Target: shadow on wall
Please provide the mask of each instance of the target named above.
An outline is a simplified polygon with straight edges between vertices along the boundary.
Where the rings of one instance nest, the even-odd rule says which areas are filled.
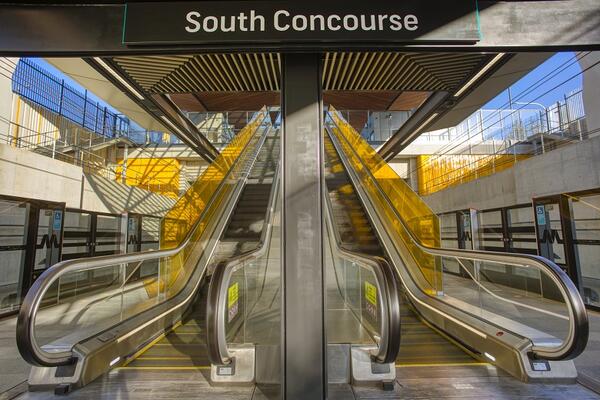
[[[118,182],[114,181],[99,176],[84,174],[84,184],[81,209],[94,209],[106,208],[107,212],[114,213],[120,213],[124,210],[134,213],[163,216],[172,208],[176,201],[175,199],[138,188],[124,185]]]

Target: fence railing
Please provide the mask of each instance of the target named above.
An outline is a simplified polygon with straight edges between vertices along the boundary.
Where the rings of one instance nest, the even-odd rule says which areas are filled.
[[[12,77],[12,89],[14,93],[59,115],[91,131],[103,136],[111,137],[127,135],[130,123],[128,118],[112,111],[106,106],[91,99],[86,91],[80,91],[42,68],[27,58],[21,58],[17,64]]]
[[[583,103],[582,89],[568,95],[548,108],[536,103],[515,103],[527,106],[538,105],[540,109],[521,108],[502,110],[479,110],[456,127],[434,132],[439,139],[440,133],[447,143],[432,155],[418,157],[416,170],[411,172],[418,174],[419,182],[419,194],[426,195],[459,184],[465,183],[503,170],[524,159],[556,149],[574,142],[586,140],[598,132],[588,131]],[[421,142],[432,141],[426,132],[416,141]]]
[[[97,175],[112,180],[120,180],[130,185],[157,192],[172,191],[177,194],[180,189],[178,181],[175,185],[172,180],[140,173],[134,170],[128,169],[113,163],[107,163],[106,158],[89,150],[90,144],[108,140],[103,137],[91,137],[89,132],[82,128],[62,129],[57,129],[41,133],[10,121],[0,118],[0,143],[5,143],[15,148],[30,150],[53,159],[59,160],[82,168],[84,173]],[[20,133],[17,137],[13,133],[17,127]],[[184,184],[184,190],[188,186]]]

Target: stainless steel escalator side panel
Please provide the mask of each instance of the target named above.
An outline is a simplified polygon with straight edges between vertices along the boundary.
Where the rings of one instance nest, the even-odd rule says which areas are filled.
[[[371,353],[373,361],[383,364],[392,363],[396,360],[400,348],[401,334],[400,303],[396,281],[393,271],[387,260],[381,257],[366,255],[344,248],[339,233],[334,227],[331,202],[328,195],[325,195],[325,213],[326,225],[329,232],[329,237],[335,239],[331,241],[331,249],[334,255],[350,260],[356,263],[366,265],[370,267],[374,273],[380,289],[377,295],[384,311],[380,323],[381,338],[375,351]],[[326,187],[322,192],[327,193]]]
[[[188,244],[195,230],[202,218],[202,214],[186,238],[178,247],[173,249],[143,252],[124,255],[96,257],[91,259],[66,261],[55,265],[37,280],[24,301],[17,330],[17,341],[25,359],[33,365],[30,375],[29,385],[33,387],[52,387],[58,384],[66,384],[76,387],[84,386],[113,367],[119,365],[180,321],[187,307],[192,302],[221,235],[244,187],[252,162],[245,166],[237,163],[248,159],[255,160],[271,128],[261,124],[256,130],[263,130],[253,153],[240,156],[228,172],[204,210],[208,209],[235,167],[244,168],[226,202],[216,203],[217,211],[203,232],[200,241],[207,243],[200,256],[189,281],[176,295],[162,303],[75,344],[70,351],[47,355],[35,341],[34,330],[35,317],[43,295],[49,287],[60,275],[77,270],[85,270],[100,266],[134,262],[149,259],[158,259],[175,254]]]
[[[271,189],[265,220],[266,224],[262,231],[258,246],[253,250],[232,259],[221,261],[215,269],[209,285],[207,307],[207,346],[209,358],[212,365],[219,366],[231,364],[233,356],[228,347],[226,337],[226,309],[224,305],[227,300],[227,291],[229,287],[229,282],[235,269],[244,267],[244,263],[261,258],[265,255],[268,249],[273,227],[275,206],[279,193],[281,162],[279,162],[274,176],[274,180]]]
[[[492,362],[516,377],[524,381],[535,379],[573,379],[574,368],[571,361],[550,362],[551,369],[559,374],[555,376],[551,373],[541,374],[533,370],[530,356],[535,349],[532,342],[528,339],[508,331],[503,327],[499,327],[444,302],[423,292],[406,269],[404,259],[385,227],[385,222],[370,199],[365,189],[361,187],[360,180],[347,159],[336,137],[326,128],[332,140],[372,223],[387,253],[396,269],[399,278],[416,310],[423,318],[479,355],[482,361]],[[416,243],[423,251],[436,255],[472,258],[478,260],[498,260],[514,262],[518,260],[522,263],[526,260],[551,269],[552,275],[560,285],[570,302],[569,311],[573,322],[566,347],[561,349],[563,355],[557,354],[562,358],[567,359],[581,353],[587,341],[588,331],[587,314],[576,288],[558,267],[547,266],[547,261],[533,256],[509,255],[502,253],[435,248],[429,248],[422,245],[413,237]],[[554,348],[547,352],[540,352],[539,356],[549,360],[556,355]]]

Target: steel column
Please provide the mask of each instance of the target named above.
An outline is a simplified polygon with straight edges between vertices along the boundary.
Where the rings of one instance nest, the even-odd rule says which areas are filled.
[[[282,338],[283,393],[285,398],[291,400],[323,399],[326,395],[326,388],[324,302],[324,276],[322,242],[322,155],[323,151],[322,124],[321,59],[319,54],[285,54],[283,60],[282,83],[282,104],[283,120],[282,153],[283,178],[282,185],[282,291],[283,295]]]

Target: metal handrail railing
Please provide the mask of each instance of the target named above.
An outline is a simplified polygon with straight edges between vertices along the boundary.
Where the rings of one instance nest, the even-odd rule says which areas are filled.
[[[535,265],[547,275],[559,289],[567,306],[569,317],[569,331],[566,338],[560,346],[545,346],[532,343],[531,352],[537,357],[549,360],[565,360],[574,358],[583,352],[587,344],[589,333],[589,323],[585,306],[578,290],[566,273],[555,263],[545,258],[539,256],[523,254],[510,254],[498,252],[475,250],[440,248],[422,244],[405,222],[368,167],[345,136],[341,134],[342,138],[346,141],[379,193],[391,209],[404,230],[409,236],[414,244],[423,252],[436,256],[456,258],[465,258],[473,260],[511,264],[521,266]],[[329,117],[332,124],[341,132],[341,129],[333,119]],[[330,133],[333,143],[337,143],[337,136]],[[344,158],[345,154],[341,149],[340,153]],[[481,319],[480,315],[474,317]]]
[[[276,197],[278,193],[281,162],[279,162],[274,176],[265,221],[266,225],[262,232],[258,244],[256,248],[234,258],[221,261],[215,269],[209,285],[207,307],[207,346],[209,359],[213,365],[225,365],[230,364],[233,358],[227,346],[226,333],[226,327],[225,304],[230,280],[235,268],[244,263],[264,256],[268,249],[267,239],[270,238],[273,226],[273,221]]]
[[[398,355],[400,349],[401,335],[401,324],[400,301],[398,293],[397,281],[392,267],[386,259],[381,257],[367,255],[345,248],[337,230],[334,227],[332,215],[332,204],[326,190],[324,190],[325,201],[327,206],[325,211],[327,226],[330,233],[335,239],[331,250],[341,257],[356,263],[366,265],[374,272],[377,281],[378,291],[378,300],[381,305],[383,311],[382,316],[379,321],[380,325],[380,339],[378,343],[378,349],[371,354],[374,361],[378,363],[389,363],[394,362]]]
[[[21,355],[29,364],[51,367],[71,364],[73,360],[72,350],[57,352],[50,352],[44,351],[37,341],[35,333],[35,323],[37,314],[43,298],[54,282],[66,274],[115,265],[124,264],[168,257],[175,255],[187,247],[206,214],[210,209],[239,162],[245,161],[246,150],[239,155],[211,197],[209,201],[181,244],[175,248],[163,250],[153,250],[123,255],[113,255],[63,261],[51,266],[41,274],[29,290],[23,301],[17,320],[17,345]],[[262,141],[256,146],[253,158],[257,157]],[[248,171],[239,178],[238,182],[245,181],[248,176]],[[171,308],[175,309],[183,305],[185,301]],[[263,137],[263,142],[268,132],[266,128]],[[256,130],[262,128],[261,123]]]

